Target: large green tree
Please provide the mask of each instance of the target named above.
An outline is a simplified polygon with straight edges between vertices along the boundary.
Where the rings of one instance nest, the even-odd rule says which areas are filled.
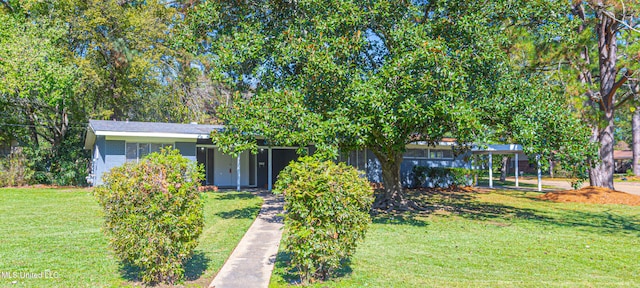
[[[530,22],[545,16],[537,5],[550,3],[510,1],[489,4],[472,1],[396,1],[274,1],[244,2],[208,1],[195,8],[192,27],[197,27],[215,66],[212,77],[237,91],[235,99],[219,114],[228,126],[227,132],[214,134],[214,140],[224,151],[235,152],[256,148],[255,136],[264,137],[273,144],[298,145],[316,144],[320,154],[334,156],[337,150],[370,149],[381,163],[385,190],[376,199],[376,206],[383,208],[406,208],[412,204],[405,199],[400,182],[400,166],[406,145],[417,140],[435,144],[446,136],[456,137],[461,152],[468,149],[471,143],[486,143],[508,133],[527,145],[528,152],[563,151],[565,142],[546,141],[561,138],[545,134],[561,135],[576,124],[567,113],[563,101],[539,85],[540,81],[511,67],[507,51],[512,44],[502,31],[505,26],[542,27],[542,24],[529,26]],[[551,123],[550,119],[560,119],[558,123]]]
[[[77,76],[73,66],[69,64],[55,44],[63,34],[60,30],[43,23],[34,24],[23,18],[0,14],[3,25],[0,29],[0,44],[3,48],[0,52],[0,76],[2,80],[0,84],[2,107],[6,110],[2,117],[9,120],[7,124],[15,123],[17,127],[27,127],[32,141],[36,145],[40,142],[38,138],[43,138],[53,146],[60,145],[69,129],[69,122],[73,117],[77,104],[73,96]]]
[[[75,93],[78,77],[75,67],[64,56],[64,51],[56,44],[64,38],[65,33],[54,20],[34,22],[20,14],[0,14],[0,21],[4,24],[0,28],[0,108],[2,114],[0,121],[0,130],[2,137],[18,141],[26,148],[23,152],[29,155],[30,160],[28,168],[39,172],[35,176],[37,181],[68,185],[81,183],[84,179],[86,164],[83,156],[81,143],[84,129],[82,108]]]

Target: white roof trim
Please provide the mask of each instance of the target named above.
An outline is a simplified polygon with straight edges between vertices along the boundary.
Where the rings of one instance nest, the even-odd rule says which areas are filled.
[[[196,139],[207,138],[209,134],[193,134],[171,133],[147,132],[132,132],[110,131],[96,131],[95,136],[110,136],[133,137],[143,137],[166,138],[173,138],[192,139]]]

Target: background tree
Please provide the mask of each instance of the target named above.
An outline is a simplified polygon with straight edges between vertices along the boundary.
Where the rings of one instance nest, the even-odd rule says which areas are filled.
[[[581,114],[581,118],[588,124],[591,132],[591,141],[599,145],[598,156],[590,160],[593,167],[589,170],[590,185],[613,188],[613,179],[614,167],[613,154],[616,114],[616,110],[632,96],[626,85],[634,81],[638,65],[638,20],[640,5],[637,1],[574,1],[565,11],[570,11],[573,24],[572,33],[543,44],[544,49],[538,51],[538,64],[532,66],[536,69],[549,70],[552,78],[563,83],[566,88],[566,94],[573,99],[575,109]]]
[[[214,110],[217,104],[214,92],[221,90],[205,76],[207,64],[190,52],[185,41],[183,16],[189,3],[158,1],[82,1],[72,0],[52,1],[28,0],[24,1],[1,1],[0,16],[4,25],[0,29],[0,80],[0,109],[3,113],[0,123],[0,141],[18,140],[21,146],[26,147],[32,168],[42,172],[37,182],[52,182],[52,178],[70,172],[75,180],[55,183],[60,184],[83,183],[89,156],[81,148],[88,119],[104,119],[165,122],[216,121],[209,112]]]
[[[52,21],[33,22],[19,15],[0,14],[0,20],[4,23],[0,30],[0,69],[0,109],[4,112],[1,121],[2,134],[11,139],[18,140],[30,148],[26,151],[35,162],[31,162],[30,168],[41,172],[34,176],[40,181],[65,185],[76,184],[84,179],[85,161],[81,161],[83,153],[81,145],[84,127],[77,124],[84,119],[80,104],[75,96],[76,83],[78,76],[74,66],[70,64],[64,56],[64,52],[56,44],[64,37],[64,32]]]

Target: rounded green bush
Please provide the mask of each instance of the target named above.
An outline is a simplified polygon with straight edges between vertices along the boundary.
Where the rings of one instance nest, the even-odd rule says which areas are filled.
[[[311,157],[304,157],[291,163],[279,175],[275,187],[276,191],[283,192],[285,199],[285,222],[286,237],[283,243],[285,252],[291,255],[291,265],[296,268],[303,282],[328,279],[354,252],[358,241],[362,240],[371,221],[369,214],[373,200],[373,191],[368,181],[353,167],[328,161],[321,162]]]
[[[118,258],[125,264],[138,268],[140,277],[143,282],[153,284],[162,282],[171,284],[182,279],[184,272],[183,264],[191,255],[197,244],[197,240],[203,229],[203,203],[198,189],[202,175],[196,163],[181,156],[178,150],[164,149],[159,153],[153,153],[137,163],[129,162],[122,166],[114,168],[103,177],[104,185],[95,189],[95,194],[105,213],[104,231],[110,239],[110,243]]]

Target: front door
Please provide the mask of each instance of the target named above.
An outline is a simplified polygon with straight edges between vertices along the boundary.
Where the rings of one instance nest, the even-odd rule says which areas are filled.
[[[236,186],[237,180],[237,176],[236,172],[237,166],[237,159],[229,155],[221,153],[218,149],[212,149],[215,151],[214,160],[214,185],[221,187],[225,187]]]

